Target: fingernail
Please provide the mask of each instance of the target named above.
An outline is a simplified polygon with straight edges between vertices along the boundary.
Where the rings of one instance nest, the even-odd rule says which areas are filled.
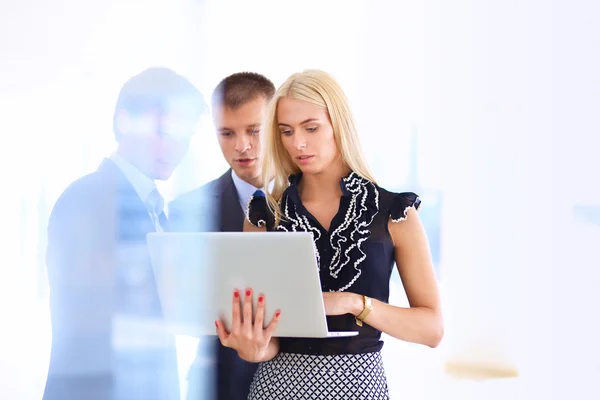
[[[258,302],[262,303],[264,299],[265,298],[261,295],[260,297],[259,295]]]
[[[276,317],[279,317],[281,313],[280,309],[279,311],[278,309],[275,314]]]
[[[245,293],[247,295],[245,296],[250,296],[252,292],[251,293],[251,289],[247,289]]]
[[[235,290],[237,291],[234,291],[234,297],[237,297],[235,298],[239,297],[239,291]]]

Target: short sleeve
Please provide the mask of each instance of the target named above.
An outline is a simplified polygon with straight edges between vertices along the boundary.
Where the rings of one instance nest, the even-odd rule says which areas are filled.
[[[268,210],[267,201],[265,195],[261,190],[257,190],[250,199],[247,207],[246,214],[246,219],[253,225],[257,227],[265,227],[268,219]]]
[[[401,193],[392,193],[392,200],[390,208],[390,217],[392,220],[392,222],[401,222],[407,218],[408,210],[411,208],[419,209],[421,201],[418,195],[414,193],[410,192],[405,192]]]

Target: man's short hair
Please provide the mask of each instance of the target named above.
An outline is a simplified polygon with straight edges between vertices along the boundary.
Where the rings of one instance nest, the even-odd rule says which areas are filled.
[[[270,80],[261,74],[250,72],[239,72],[231,75],[223,79],[217,86],[213,92],[212,97],[212,103],[213,111],[219,107],[224,106],[234,110],[260,96],[264,96],[267,101],[271,100],[275,92],[275,86]]]
[[[143,71],[129,79],[121,88],[117,101],[113,118],[113,128],[115,136],[118,142],[122,134],[119,130],[117,121],[119,112],[123,110],[133,114],[138,114],[148,112],[156,112],[160,114],[166,114],[175,107],[175,109],[181,108],[182,112],[186,112],[193,117],[198,117],[207,110],[207,106],[201,93],[190,81],[170,69],[163,67],[153,67]]]

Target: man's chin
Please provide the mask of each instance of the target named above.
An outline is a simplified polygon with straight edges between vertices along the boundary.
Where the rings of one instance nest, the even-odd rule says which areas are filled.
[[[174,169],[160,169],[156,171],[155,170],[154,179],[156,180],[165,181],[169,179],[172,175],[174,171]]]
[[[236,175],[240,178],[245,181],[251,181],[255,180],[260,177],[261,173],[255,169],[239,168],[234,168]]]

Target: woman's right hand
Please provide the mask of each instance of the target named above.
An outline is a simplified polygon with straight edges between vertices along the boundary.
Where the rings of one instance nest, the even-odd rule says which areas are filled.
[[[241,358],[250,362],[261,362],[270,360],[278,353],[278,341],[272,335],[276,328],[281,314],[279,310],[276,311],[275,315],[267,327],[263,329],[266,300],[264,295],[260,294],[258,298],[256,313],[253,320],[253,312],[252,308],[253,298],[253,294],[251,289],[246,289],[244,303],[242,311],[241,298],[241,293],[236,289],[233,294],[232,315],[232,321],[231,332],[227,332],[222,321],[215,321],[217,329],[217,334],[223,346],[231,348],[236,350]]]

